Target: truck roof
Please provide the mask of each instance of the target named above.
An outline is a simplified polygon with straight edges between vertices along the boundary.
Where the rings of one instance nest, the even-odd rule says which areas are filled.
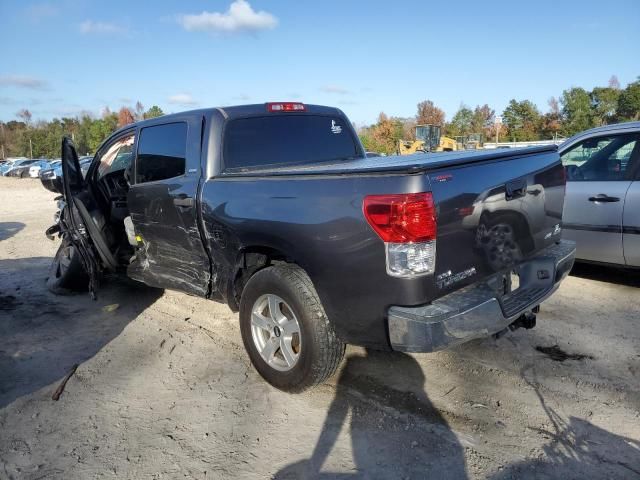
[[[162,119],[162,121],[170,121],[175,118],[186,115],[196,115],[209,116],[216,113],[220,113],[225,119],[230,119],[263,114],[265,115],[281,113],[272,113],[267,111],[267,101],[266,103],[203,108],[177,112],[132,123],[120,128],[115,133],[137,127],[141,127],[152,124],[158,123],[158,119]],[[305,111],[295,112],[281,112],[301,115],[308,114],[333,115],[339,115],[344,116],[344,114],[339,108],[320,105],[308,104],[301,102],[280,102],[283,103],[301,103],[305,106]]]

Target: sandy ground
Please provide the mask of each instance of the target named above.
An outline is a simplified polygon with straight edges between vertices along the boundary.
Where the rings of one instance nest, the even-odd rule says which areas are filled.
[[[242,347],[237,319],[225,306],[173,292],[164,292],[123,280],[107,279],[96,302],[86,295],[54,296],[44,288],[49,264],[58,244],[43,237],[55,210],[53,198],[37,181],[0,178],[0,479],[181,478],[537,478],[640,478],[640,274],[580,266],[543,307],[535,330],[520,330],[499,339],[477,341],[444,353],[413,355],[369,352],[351,347],[336,377],[308,394],[288,395],[269,387],[252,369]],[[73,364],[80,364],[58,402],[52,400],[52,393]],[[558,345],[555,356],[536,349]]]

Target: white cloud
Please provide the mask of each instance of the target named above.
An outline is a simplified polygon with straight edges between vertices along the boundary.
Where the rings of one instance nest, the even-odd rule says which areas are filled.
[[[275,28],[278,23],[278,19],[273,15],[264,11],[255,11],[246,0],[235,0],[229,7],[228,11],[224,13],[203,11],[201,14],[189,14],[179,15],[177,19],[178,23],[182,25],[185,30],[190,31],[206,31],[227,33],[244,32],[252,32]]]
[[[340,86],[334,85],[326,85],[322,87],[321,86],[320,90],[326,93],[344,95],[349,93],[351,92],[347,89]]]
[[[120,25],[114,23],[104,22],[97,22],[90,20],[86,20],[79,25],[79,29],[82,34],[96,34],[119,35],[127,33],[127,29]]]
[[[184,106],[193,106],[199,104],[190,94],[184,93],[179,93],[168,97],[168,103],[173,104]]]
[[[45,90],[48,88],[48,84],[45,81],[35,77],[26,76],[22,75],[0,75],[0,86],[10,86],[29,89],[36,90]]]

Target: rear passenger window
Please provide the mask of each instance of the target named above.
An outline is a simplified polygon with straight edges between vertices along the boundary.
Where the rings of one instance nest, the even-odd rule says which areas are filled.
[[[136,183],[142,183],[156,181],[180,176],[185,173],[187,132],[187,124],[182,122],[148,127],[142,129],[140,134],[136,164]]]

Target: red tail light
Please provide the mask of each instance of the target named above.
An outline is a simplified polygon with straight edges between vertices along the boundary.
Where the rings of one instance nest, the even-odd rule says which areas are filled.
[[[413,243],[431,241],[436,239],[437,227],[436,213],[432,195],[429,191],[425,193],[406,194],[372,195],[365,197],[363,204],[364,214],[368,222],[384,242],[391,243]]]
[[[306,111],[304,103],[294,102],[275,102],[273,103],[267,103],[267,111],[272,112],[281,112],[302,111]]]

